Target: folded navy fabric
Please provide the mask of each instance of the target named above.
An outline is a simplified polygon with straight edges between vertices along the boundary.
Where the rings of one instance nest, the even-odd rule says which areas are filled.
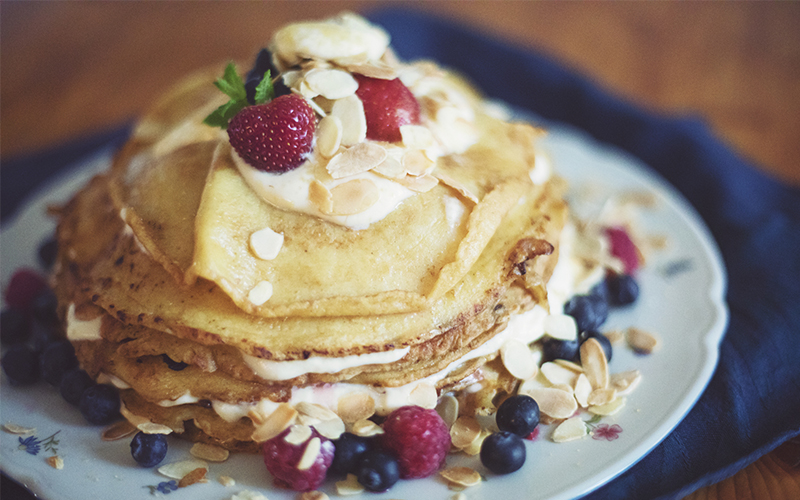
[[[532,111],[548,120],[564,122],[586,130],[597,139],[623,148],[648,164],[681,191],[705,221],[721,249],[729,280],[727,299],[730,310],[730,324],[721,348],[719,366],[705,393],[680,425],[642,460],[609,483],[588,495],[588,499],[653,498],[679,498],[698,488],[728,477],[794,435],[800,435],[800,362],[800,243],[800,191],[772,180],[724,145],[700,120],[665,117],[646,112],[597,87],[593,82],[530,50],[510,46],[453,23],[409,10],[387,9],[368,16],[388,30],[399,55],[405,59],[428,58],[464,72],[489,96]],[[100,147],[122,142],[129,128],[123,127],[30,157],[3,162],[0,178],[3,221],[35,188],[56,172]]]

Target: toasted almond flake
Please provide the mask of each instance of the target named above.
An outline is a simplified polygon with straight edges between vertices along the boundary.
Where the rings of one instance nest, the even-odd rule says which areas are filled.
[[[190,454],[195,457],[204,460],[212,462],[223,462],[229,458],[230,452],[226,449],[206,443],[201,443],[199,442],[194,444],[190,450]]]
[[[356,495],[360,494],[364,492],[364,487],[358,483],[357,477],[352,474],[348,474],[345,480],[336,482],[335,484],[336,490],[338,495],[343,496],[349,496]]]
[[[234,479],[229,476],[225,475],[219,476],[218,480],[218,482],[224,486],[229,487],[234,486],[236,483]]]
[[[289,433],[284,437],[284,441],[290,444],[295,445],[299,445],[307,441],[312,436],[312,432],[311,428],[305,425],[299,424],[295,424],[289,427]]]
[[[331,213],[337,215],[351,215],[363,212],[375,204],[379,198],[379,192],[377,187],[373,182],[368,179],[355,179],[335,186],[331,189],[332,205]]]
[[[473,469],[468,467],[452,467],[439,472],[441,476],[450,482],[454,483],[461,486],[468,487],[474,486],[480,483],[482,479],[481,475]]]
[[[372,78],[388,80],[393,80],[398,76],[395,67],[381,61],[372,60],[365,62],[354,62],[344,66],[348,71],[366,76]]]
[[[624,337],[624,333],[618,330],[613,330],[605,333],[604,334],[609,341],[613,344],[615,344],[622,340]]]
[[[254,409],[250,409],[247,415],[256,427],[263,425],[266,420],[266,416],[255,408]]]
[[[420,176],[429,171],[434,166],[434,162],[424,154],[424,152],[417,150],[409,150],[402,156],[402,163],[403,167],[408,174],[414,176]]]
[[[660,341],[656,336],[643,330],[633,327],[626,329],[625,335],[626,340],[630,347],[639,353],[648,354],[652,353],[660,347]]]
[[[574,391],[572,386],[564,383],[560,383],[552,385],[552,388],[555,389],[565,392],[573,396],[574,392]]]
[[[434,145],[434,137],[430,130],[426,127],[419,125],[404,125],[399,128],[404,146],[410,149],[424,150]]]
[[[331,110],[331,115],[338,117],[342,124],[342,135],[341,144],[347,146],[357,144],[363,141],[366,137],[367,125],[362,101],[355,95],[351,95],[335,101]]]
[[[453,495],[452,500],[467,500],[467,498],[465,494],[460,492]]]
[[[392,155],[387,155],[384,161],[374,168],[373,172],[392,179],[400,179],[405,177],[406,173],[399,159]]]
[[[492,433],[486,430],[482,430],[479,436],[471,443],[467,446],[461,450],[468,455],[473,456],[479,454],[483,441]]]
[[[297,411],[292,407],[285,403],[281,403],[270,415],[265,418],[263,423],[257,426],[251,438],[255,441],[260,443],[268,440],[278,435],[291,425],[295,420],[297,416]]]
[[[439,181],[460,193],[465,198],[477,204],[480,200],[475,194],[471,192],[467,186],[448,175],[437,171],[433,173],[439,180]]]
[[[309,186],[309,200],[317,206],[322,213],[330,214],[332,211],[332,204],[333,204],[331,192],[326,186],[317,180],[313,180]]]
[[[173,432],[172,428],[165,425],[151,422],[143,422],[136,426],[138,430],[146,434],[160,434],[167,435]]]
[[[342,134],[342,125],[341,120],[336,116],[330,115],[321,119],[317,127],[318,133],[316,146],[319,153],[326,158],[330,158],[334,156],[338,150],[341,144]]]
[[[432,385],[422,382],[413,389],[409,395],[409,400],[410,404],[422,407],[422,408],[431,409],[435,408],[438,397],[436,389]]]
[[[585,409],[588,405],[588,400],[589,396],[593,390],[591,384],[585,374],[581,373],[578,377],[575,383],[573,392],[576,399],[579,405]]]
[[[64,465],[64,462],[62,458],[56,455],[47,458],[46,461],[50,466],[54,468],[59,470],[63,469]]]
[[[311,491],[302,493],[298,496],[298,500],[329,500],[329,496],[323,492],[319,491]]]
[[[479,423],[474,417],[468,416],[460,416],[454,423],[450,430],[451,442],[453,446],[459,449],[463,449],[477,440],[481,433],[481,427]]]
[[[230,500],[268,500],[268,498],[262,494],[258,492],[247,490],[243,490],[238,493],[233,495]]]
[[[367,419],[363,419],[356,422],[352,425],[352,433],[358,436],[365,437],[370,437],[384,433],[383,429],[373,421]]]
[[[575,398],[572,394],[562,390],[554,388],[535,388],[527,392],[538,404],[541,412],[553,418],[558,419],[568,418],[572,416],[579,407]]]
[[[272,295],[273,291],[273,287],[271,283],[267,281],[261,281],[254,286],[248,294],[248,299],[254,306],[259,306],[265,303]]]
[[[270,228],[266,227],[252,233],[249,240],[250,248],[259,259],[266,260],[272,260],[276,258],[282,248],[284,241],[284,234],[275,232]]]
[[[614,374],[610,375],[609,385],[616,390],[618,395],[627,395],[633,391],[638,385],[642,378],[638,369]]]
[[[616,397],[616,390],[612,388],[606,388],[602,389],[597,389],[592,392],[587,399],[587,403],[591,406],[597,406],[606,404],[612,402]]]
[[[503,345],[500,350],[500,354],[503,364],[510,374],[521,380],[526,380],[536,376],[538,368],[533,356],[528,346],[519,340],[513,339],[509,339]]]
[[[553,362],[545,362],[540,368],[541,372],[550,383],[554,385],[563,384],[573,387],[580,373],[566,368]]]
[[[518,389],[518,393],[523,394],[528,394],[532,389],[541,388],[547,388],[551,387],[549,383],[543,375],[540,372],[536,377],[526,380],[520,384]]]
[[[204,460],[190,459],[187,460],[165,464],[158,468],[159,473],[169,478],[180,480],[191,472],[199,468],[208,470],[208,465]]]
[[[315,462],[321,451],[321,441],[319,437],[314,437],[309,440],[304,452],[296,467],[299,470],[308,470]]]
[[[301,402],[294,406],[296,410],[302,415],[306,415],[317,419],[321,421],[329,420],[338,418],[338,415],[327,407],[318,404],[306,402]]]
[[[403,178],[393,179],[398,183],[415,192],[427,192],[434,188],[438,183],[438,179],[431,175],[426,174],[418,177],[409,176],[401,177]]]
[[[358,84],[351,74],[345,71],[334,69],[313,69],[305,74],[305,81],[309,88],[328,99],[340,99],[354,94],[358,88]]]
[[[579,416],[575,416],[566,420],[557,426],[552,435],[553,441],[560,443],[580,439],[588,434],[587,426]]]
[[[321,422],[319,419],[302,414],[298,414],[297,421],[301,424],[311,427],[313,427]]]
[[[191,471],[179,480],[178,484],[178,488],[182,488],[190,486],[197,483],[203,483],[207,482],[206,477],[207,472],[207,468],[200,467]]]
[[[20,435],[27,435],[36,433],[36,428],[25,427],[12,423],[8,422],[3,425],[3,430],[11,434]]]
[[[577,326],[573,317],[568,315],[560,314],[552,314],[545,317],[543,326],[546,334],[553,338],[569,341],[577,339]]]
[[[363,419],[367,419],[375,413],[375,401],[369,394],[363,393],[351,393],[340,397],[337,404],[338,408],[337,412],[341,419],[346,423],[353,423]]]
[[[115,441],[132,435],[137,432],[137,428],[126,420],[121,420],[108,426],[102,431],[101,438],[104,441]]]
[[[302,79],[297,86],[298,87],[291,88],[291,91],[296,94],[300,95],[305,98],[309,102],[313,102],[313,98],[314,98],[320,94],[308,85],[308,82]]]
[[[609,383],[609,372],[607,360],[603,349],[598,341],[594,338],[590,338],[581,344],[580,351],[580,356],[585,373],[591,384],[593,389],[598,389],[607,388]]]
[[[323,436],[332,440],[338,439],[346,430],[345,425],[341,418],[335,415],[335,418],[322,421],[312,426]]]
[[[444,421],[448,428],[452,427],[458,417],[459,409],[459,401],[453,396],[448,394],[441,397],[435,409],[440,416]]]
[[[342,152],[335,155],[328,163],[326,169],[333,178],[337,179],[369,171],[380,164],[386,159],[387,155],[386,149],[376,143],[366,142],[362,142],[346,149]]]
[[[596,415],[607,416],[613,415],[619,411],[624,406],[626,402],[626,398],[619,396],[612,401],[608,403],[603,405],[591,406],[588,409],[589,412]]]
[[[555,359],[553,362],[558,365],[574,372],[577,374],[583,373],[583,367],[578,364],[571,361],[566,360],[562,359]]]

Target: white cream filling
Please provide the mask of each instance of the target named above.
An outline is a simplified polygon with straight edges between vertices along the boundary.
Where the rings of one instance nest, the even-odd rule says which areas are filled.
[[[67,314],[66,330],[67,340],[74,341],[88,340],[93,341],[101,339],[101,331],[102,315],[90,320],[78,320],[75,314],[75,304],[71,302],[68,307]]]

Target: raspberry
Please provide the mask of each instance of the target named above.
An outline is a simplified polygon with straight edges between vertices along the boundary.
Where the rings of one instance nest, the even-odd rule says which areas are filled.
[[[609,227],[605,229],[610,241],[612,254],[623,262],[626,274],[632,275],[638,268],[640,264],[639,251],[631,239],[627,231],[621,227]]]
[[[265,442],[262,449],[267,470],[273,475],[276,485],[296,491],[311,491],[317,489],[325,479],[326,473],[333,460],[335,448],[333,443],[319,434],[315,429],[300,425],[293,425],[277,436]],[[298,468],[308,447],[314,445],[311,440],[318,439],[320,443],[319,451],[310,466],[302,470]],[[294,444],[286,440],[290,433],[294,436],[304,432],[308,435],[298,444]],[[296,440],[290,435],[290,441]]]
[[[428,477],[435,473],[444,463],[451,445],[451,441],[448,427],[435,410],[428,410],[418,406],[405,406],[396,410],[389,415],[383,425],[384,433],[382,437],[382,443],[384,448],[394,453],[398,459],[400,470],[400,477],[404,479]]]
[[[419,104],[414,96],[410,91],[399,79],[387,80],[372,78],[356,74],[355,77],[359,85],[356,94],[363,102],[367,125],[367,138],[372,140],[392,142],[397,142],[401,141],[400,127],[404,125],[416,124],[420,123],[420,109]]]
[[[34,270],[26,268],[23,268],[16,271],[12,276],[8,286],[5,292],[5,299],[7,304],[12,307],[24,311],[29,311],[33,304],[34,299],[43,291],[47,288],[47,283],[43,277]]]
[[[231,145],[244,161],[259,170],[278,173],[282,173],[299,167],[312,150],[315,127],[315,114],[304,98],[294,94],[281,96],[265,104],[246,107],[232,118],[228,126],[228,133]]]

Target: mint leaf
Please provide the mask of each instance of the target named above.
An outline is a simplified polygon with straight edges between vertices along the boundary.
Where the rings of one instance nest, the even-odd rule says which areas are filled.
[[[274,87],[271,80],[271,71],[267,70],[263,76],[262,80],[255,89],[255,96],[254,100],[255,104],[263,104],[270,101],[274,98]]]
[[[246,100],[246,92],[243,81],[236,71],[234,63],[230,62],[225,69],[223,77],[215,81],[214,84],[224,93],[234,100]]]
[[[240,111],[247,106],[246,100],[232,100],[227,103],[219,107],[204,119],[203,123],[213,127],[219,127],[226,131],[228,125],[228,121]]]

